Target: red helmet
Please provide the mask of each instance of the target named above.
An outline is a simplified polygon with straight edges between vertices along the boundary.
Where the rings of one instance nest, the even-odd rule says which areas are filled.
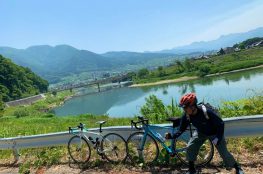
[[[197,102],[196,94],[194,93],[188,93],[190,94],[185,94],[185,95],[181,97],[179,105],[179,107],[183,107],[195,105]]]

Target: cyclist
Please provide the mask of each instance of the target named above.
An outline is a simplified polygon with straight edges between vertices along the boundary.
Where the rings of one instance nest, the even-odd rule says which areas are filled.
[[[187,174],[195,174],[196,170],[194,164],[195,161],[198,154],[199,149],[206,139],[210,138],[217,149],[227,168],[236,168],[236,174],[244,174],[244,173],[240,166],[233,157],[227,149],[224,134],[224,123],[220,117],[214,112],[211,109],[207,108],[207,114],[210,118],[207,118],[202,108],[197,105],[197,99],[195,93],[190,93],[183,96],[180,100],[179,106],[184,109],[184,113],[182,117],[179,129],[174,135],[167,133],[166,135],[166,139],[177,138],[186,130],[187,126],[191,123],[196,127],[197,131],[194,132],[193,135],[188,143],[187,154],[187,159],[189,162],[189,169]]]

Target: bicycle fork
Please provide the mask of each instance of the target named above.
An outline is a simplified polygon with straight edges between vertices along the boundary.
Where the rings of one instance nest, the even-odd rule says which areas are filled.
[[[143,160],[142,161],[144,160],[144,156],[143,152],[144,146],[146,141],[147,133],[145,134],[144,135],[141,141],[140,142],[140,143],[137,149],[139,158],[139,160]]]

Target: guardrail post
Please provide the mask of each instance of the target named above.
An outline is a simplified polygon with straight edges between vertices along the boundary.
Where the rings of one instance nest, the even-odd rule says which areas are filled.
[[[15,163],[19,160],[19,156],[20,156],[18,148],[16,148],[16,141],[13,141],[13,145],[12,148],[15,162],[14,160],[14,164]]]

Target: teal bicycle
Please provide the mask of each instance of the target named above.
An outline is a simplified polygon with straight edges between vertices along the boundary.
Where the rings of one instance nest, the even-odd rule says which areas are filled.
[[[170,156],[171,157],[177,157],[183,164],[188,165],[188,162],[186,158],[187,145],[190,138],[191,138],[193,129],[191,127],[186,131],[177,139],[171,139],[168,141],[160,134],[155,129],[162,129],[160,130],[166,129],[166,133],[168,131],[173,134],[176,132],[176,128],[180,125],[180,118],[170,118],[166,121],[171,121],[174,125],[168,127],[153,125],[149,125],[149,120],[142,117],[138,117],[139,121],[135,122],[136,121],[131,120],[131,126],[143,131],[136,132],[131,134],[127,140],[128,152],[129,157],[133,163],[144,163],[147,165],[152,165],[156,163],[160,153],[159,146],[158,144],[163,147]],[[201,147],[198,154],[195,166],[204,166],[208,164],[212,160],[214,153],[214,147],[210,139],[207,139]]]

